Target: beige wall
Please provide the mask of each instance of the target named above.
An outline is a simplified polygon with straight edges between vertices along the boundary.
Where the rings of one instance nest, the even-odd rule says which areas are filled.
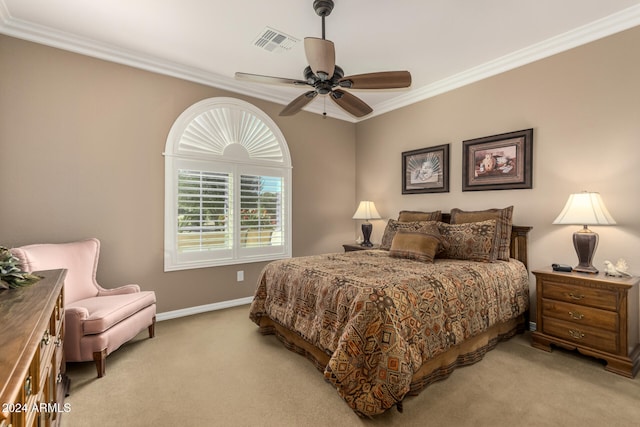
[[[197,101],[214,96],[235,96],[251,102],[271,116],[285,135],[291,153],[293,168],[293,254],[297,256],[341,250],[340,243],[353,238],[353,222],[350,218],[355,209],[355,124],[303,112],[292,118],[278,118],[281,106],[208,87],[0,35],[0,245],[11,246],[45,242],[63,242],[95,236],[103,242],[97,280],[106,288],[128,283],[139,283],[142,288],[157,291],[159,313],[252,296],[263,263],[163,273],[164,148],[169,130],[180,113]],[[237,270],[245,270],[245,282],[236,282]]]
[[[163,150],[170,127],[181,112],[196,101],[213,96],[235,96],[253,103],[274,119],[287,139],[293,162],[293,252],[297,256],[340,250],[340,244],[359,235],[359,227],[350,219],[358,200],[373,199],[384,218],[394,218],[400,209],[477,209],[515,205],[515,223],[532,226],[529,263],[533,269],[555,262],[574,264],[576,260],[570,237],[576,227],[550,225],[570,194],[585,189],[600,192],[619,226],[594,228],[601,236],[594,264],[600,268],[604,259],[626,258],[635,274],[640,274],[640,218],[638,214],[640,109],[639,27],[363,122],[352,124],[303,112],[290,119],[277,117],[281,106],[224,91],[3,36],[0,43],[0,245],[10,246],[41,242],[62,242],[96,235],[104,244],[97,278],[106,287],[132,282],[157,292],[161,312],[252,296],[262,263],[163,273]],[[534,127],[533,190],[461,192],[462,140]],[[450,192],[445,194],[401,195],[401,152],[446,143],[451,143]],[[373,240],[378,240],[384,228],[384,221],[375,221]],[[236,270],[245,270],[245,282],[236,283]]]
[[[533,226],[529,243],[529,264],[532,270],[558,262],[576,265],[577,259],[572,244],[572,233],[580,227],[551,225],[571,193],[587,190],[600,192],[610,212],[619,225],[611,227],[591,227],[601,236],[593,264],[601,270],[604,261],[625,257],[635,274],[640,274],[640,167],[640,54],[640,27],[607,38],[502,74],[358,124],[357,129],[357,198],[374,200],[382,216],[393,219],[401,209],[448,210],[455,207],[469,210],[515,205],[514,220],[516,224]],[[534,128],[533,163],[533,190],[462,192],[462,141],[527,128]],[[401,153],[405,151],[450,143],[450,193],[439,194],[401,195]],[[379,240],[384,227],[384,221],[375,221],[373,240]],[[535,291],[533,278],[531,282],[532,296]]]

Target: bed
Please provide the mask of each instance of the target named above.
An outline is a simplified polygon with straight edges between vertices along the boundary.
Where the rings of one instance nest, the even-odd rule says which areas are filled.
[[[455,368],[477,362],[500,341],[524,331],[528,321],[529,283],[526,265],[528,227],[513,226],[510,221],[513,207],[473,212],[452,210],[451,214],[427,213],[431,216],[399,216],[398,220],[389,220],[382,239],[382,249],[357,251],[293,258],[271,262],[262,271],[250,310],[250,319],[257,324],[262,334],[275,334],[287,348],[305,356],[320,370],[354,412],[361,416],[369,417],[382,413],[395,406],[401,412],[403,398],[417,394],[428,385],[449,376]],[[415,255],[416,238],[430,248]],[[409,245],[401,245],[401,239],[409,239]],[[423,252],[433,256],[425,260]],[[463,228],[467,234],[457,232]]]

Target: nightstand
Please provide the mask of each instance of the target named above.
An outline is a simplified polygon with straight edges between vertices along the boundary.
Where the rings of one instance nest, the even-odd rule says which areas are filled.
[[[606,370],[628,377],[633,378],[640,367],[639,319],[638,315],[640,277],[626,277],[620,278],[607,276],[602,273],[594,274],[571,272],[556,272],[549,268],[533,271],[536,278],[537,323],[536,331],[532,333],[532,346],[550,352],[552,344],[607,361]]]
[[[380,249],[380,245],[379,244],[375,244],[371,247],[360,246],[362,245],[355,243],[353,244],[343,244],[344,251],[347,252],[354,251],[369,250],[376,249]]]

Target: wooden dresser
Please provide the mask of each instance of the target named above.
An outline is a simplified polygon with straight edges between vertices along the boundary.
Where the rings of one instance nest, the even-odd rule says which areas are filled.
[[[618,374],[633,378],[640,367],[639,320],[639,277],[621,278],[607,276],[602,273],[596,275],[571,272],[555,272],[549,268],[532,272],[536,277],[537,322],[536,331],[532,333],[532,346],[551,352],[550,344],[554,344],[570,350],[576,349],[581,353],[601,359],[607,362],[605,369]]]
[[[64,405],[64,398],[68,391],[69,382],[66,376],[63,346],[64,329],[63,281],[67,270],[53,270],[35,273],[44,278],[29,287],[0,291],[0,405],[0,427],[58,426],[62,413],[70,410],[69,404]]]

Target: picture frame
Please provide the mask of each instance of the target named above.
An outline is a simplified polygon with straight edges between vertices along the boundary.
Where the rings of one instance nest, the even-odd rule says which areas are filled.
[[[515,189],[532,189],[532,163],[533,129],[526,129],[517,131],[468,140],[463,141],[463,164],[462,191],[502,190]]]
[[[435,146],[409,151],[402,153],[402,194],[440,193],[445,192],[449,192],[449,144]]]

